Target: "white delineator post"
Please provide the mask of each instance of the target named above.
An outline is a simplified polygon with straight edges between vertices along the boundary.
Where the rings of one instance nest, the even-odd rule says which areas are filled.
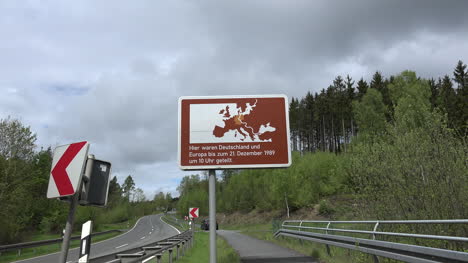
[[[210,263],[216,263],[216,258],[217,254],[216,249],[216,198],[215,194],[216,174],[215,170],[211,169],[210,171],[209,169],[209,222],[210,250]]]
[[[82,225],[81,241],[80,245],[79,258],[79,263],[88,263],[89,261],[89,256],[91,241],[91,239],[92,221],[88,221]]]

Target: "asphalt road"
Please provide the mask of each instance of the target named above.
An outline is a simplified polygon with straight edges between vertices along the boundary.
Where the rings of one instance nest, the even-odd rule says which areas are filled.
[[[95,243],[91,245],[90,258],[98,257],[112,253],[119,252],[151,243],[176,235],[179,233],[175,228],[163,222],[161,218],[162,214],[152,215],[140,218],[132,229],[127,232],[113,238]],[[51,263],[58,262],[60,253],[50,254],[15,262],[28,263]],[[68,255],[67,262],[78,262],[78,256],[79,248],[70,249]]]
[[[235,231],[219,230],[218,229],[217,234],[223,237],[238,253],[242,263],[276,263],[295,262],[299,263],[314,262],[319,262],[310,257],[306,256],[296,251],[282,247],[267,241],[257,239],[240,233]]]

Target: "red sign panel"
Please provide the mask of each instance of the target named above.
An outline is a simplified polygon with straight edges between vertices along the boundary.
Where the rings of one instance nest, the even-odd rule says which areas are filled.
[[[199,208],[190,208],[189,210],[189,214],[190,218],[198,218],[199,216]]]
[[[255,96],[198,97],[180,97],[179,102],[179,152],[178,156],[181,169],[189,170],[244,168],[288,167],[291,163],[289,136],[288,101],[285,95],[259,95]]]
[[[47,194],[47,198],[54,198],[68,196],[75,194],[80,184],[87,156],[89,145],[86,141],[75,143],[59,146],[55,149],[52,164],[51,174]]]

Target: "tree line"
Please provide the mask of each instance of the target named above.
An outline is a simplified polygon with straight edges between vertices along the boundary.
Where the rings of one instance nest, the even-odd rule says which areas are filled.
[[[309,91],[303,98],[292,98],[289,109],[290,115],[290,124],[292,147],[293,151],[310,152],[322,151],[339,152],[346,151],[346,147],[350,141],[359,131],[353,111],[353,103],[360,102],[369,89],[378,91],[382,97],[386,120],[391,123],[394,119],[395,101],[390,91],[390,87],[395,85],[397,80],[395,76],[385,78],[378,70],[372,77],[369,83],[362,78],[356,82],[348,75],[344,78],[338,75],[327,88],[313,94]],[[468,80],[467,66],[460,60],[454,70],[452,79],[448,74],[441,78],[428,80],[430,91],[430,102],[432,110],[436,108],[448,116],[448,126],[454,129],[462,136],[466,136],[467,130],[468,111],[466,105],[468,98],[467,84]]]
[[[348,210],[353,211],[352,219],[433,219],[466,218],[468,209],[467,147],[466,140],[468,100],[468,74],[465,63],[459,61],[453,73],[453,78],[445,76],[436,80],[419,78],[414,71],[405,71],[398,75],[385,78],[377,71],[369,84],[361,78],[356,85],[350,77],[337,77],[329,87],[314,95],[309,92],[301,99],[294,98],[290,103],[291,140],[293,152],[292,167],[284,169],[223,170],[217,180],[217,211],[229,213],[236,212],[282,210],[285,214],[289,211],[320,204],[323,213],[333,217],[333,204],[325,200],[332,196],[345,196],[354,203]],[[178,212],[185,215],[189,207],[200,207],[200,213],[208,215],[208,182],[205,174],[194,174],[183,178],[178,188],[180,194]]]

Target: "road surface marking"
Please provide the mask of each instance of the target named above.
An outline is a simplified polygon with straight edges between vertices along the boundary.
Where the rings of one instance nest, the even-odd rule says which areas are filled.
[[[122,236],[127,234],[136,228],[136,227],[142,218],[143,220],[144,217],[143,217],[139,218],[133,227],[133,228],[126,232],[111,238],[107,239],[94,243],[92,243],[92,245],[96,245],[96,244],[104,242],[117,238],[122,237]],[[16,263],[18,262],[27,261],[31,260],[45,257],[57,254],[59,254],[62,252],[55,252],[53,253],[47,254],[30,258],[21,260],[15,261]],[[79,250],[79,246],[78,248],[69,249],[69,252],[75,250]],[[148,217],[152,217],[157,215],[151,215]]]
[[[179,234],[181,233],[178,229],[171,225],[165,222],[162,218],[161,216],[160,219],[163,223],[164,223],[176,230]]]
[[[142,263],[145,263],[153,259],[154,258],[156,257],[154,256],[152,256],[147,259],[142,261]]]
[[[146,237],[144,236],[139,239],[144,239]]]
[[[117,247],[114,248],[117,249],[123,247],[128,245],[129,244],[125,244]]]

